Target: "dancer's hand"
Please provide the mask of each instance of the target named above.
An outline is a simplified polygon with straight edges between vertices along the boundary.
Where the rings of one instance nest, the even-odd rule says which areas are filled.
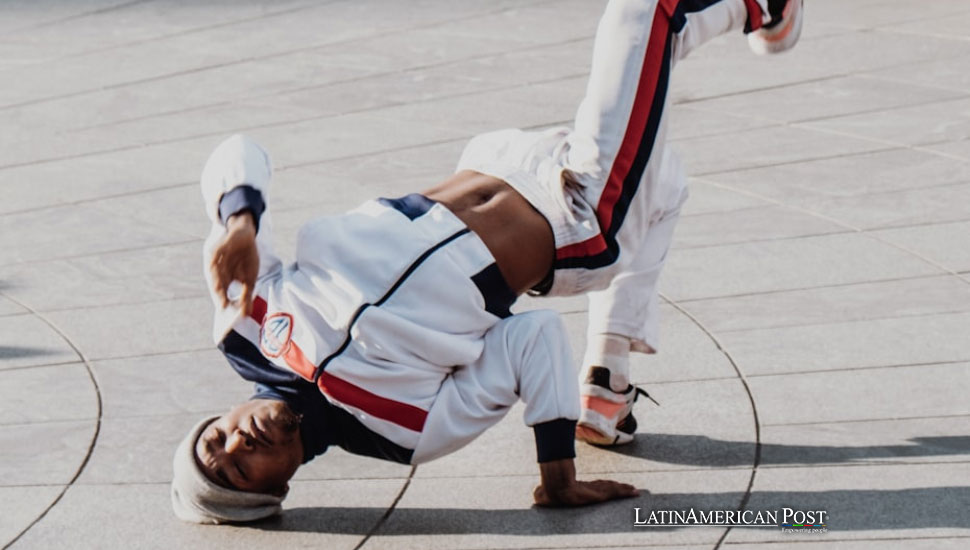
[[[253,292],[259,269],[259,259],[256,241],[256,231],[251,212],[245,211],[229,218],[226,225],[227,233],[214,252],[210,268],[214,290],[222,298],[222,307],[226,308],[229,304],[228,288],[232,281],[239,281],[242,285],[242,294],[238,304],[244,315],[248,316],[252,309]]]
[[[638,496],[639,492],[634,486],[610,480],[580,481],[575,479],[575,467],[573,459],[563,459],[555,461],[540,463],[540,470],[542,483],[535,488],[533,496],[536,505],[546,507],[574,507],[623,498],[629,498]]]

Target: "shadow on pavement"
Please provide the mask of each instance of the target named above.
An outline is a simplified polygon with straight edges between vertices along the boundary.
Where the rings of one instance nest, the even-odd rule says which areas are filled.
[[[873,459],[965,455],[970,455],[970,436],[913,437],[908,445],[851,446],[828,446],[790,445],[762,443],[760,465],[791,464],[849,463]],[[714,467],[747,466],[752,464],[756,444],[749,442],[720,440],[698,435],[650,434],[646,435],[638,434],[634,442],[627,446],[605,449],[611,452],[658,462],[684,465]]]
[[[742,501],[743,492],[684,493],[649,493],[649,488],[642,488],[641,497],[579,509],[553,510],[536,508],[512,509],[396,508],[378,531],[379,535],[500,534],[525,536],[546,533],[561,535],[626,532],[634,529],[634,508],[641,508],[641,519],[652,510],[736,510]],[[970,509],[970,486],[951,486],[892,490],[754,491],[745,508],[749,510],[779,510],[785,507],[801,510],[828,510],[830,531],[967,528],[964,510]],[[851,463],[870,459],[970,455],[970,436],[912,437],[910,445],[863,446],[823,446],[763,444],[761,465],[792,464]],[[754,443],[720,440],[694,435],[639,435],[634,444],[611,451],[656,462],[715,468],[752,465],[755,448]],[[376,508],[302,507],[287,510],[282,517],[255,524],[250,527],[266,530],[367,535],[387,510]],[[798,474],[797,487],[811,486],[811,481]],[[470,503],[476,500],[476,495],[469,495]]]
[[[5,359],[16,359],[49,355],[53,354],[54,350],[39,348],[15,346],[0,346],[0,360]]]
[[[683,494],[649,494],[644,491],[638,498],[578,509],[554,510],[533,508],[519,509],[396,508],[376,534],[382,536],[474,534],[500,534],[518,536],[544,534],[568,535],[629,532],[634,530],[635,507],[641,508],[640,519],[648,517],[651,510],[736,510],[742,496],[740,492]],[[885,531],[914,529],[967,528],[965,512],[970,506],[970,487],[935,487],[894,490],[772,491],[754,492],[746,510],[780,510],[785,507],[801,510],[826,510],[828,529],[833,532],[866,530]],[[375,517],[383,516],[383,510],[376,508],[305,507],[286,510],[282,517],[250,526],[264,530],[366,535],[373,529]],[[681,527],[652,528],[667,531],[685,529]]]

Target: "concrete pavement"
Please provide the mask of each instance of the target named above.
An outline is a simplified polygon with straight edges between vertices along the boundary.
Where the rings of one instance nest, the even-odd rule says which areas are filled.
[[[661,354],[637,358],[633,375],[663,406],[637,405],[642,426],[634,444],[617,452],[578,445],[580,475],[623,479],[644,489],[640,498],[567,512],[531,508],[531,489],[537,481],[533,442],[517,408],[500,425],[457,454],[415,469],[331,451],[299,472],[282,518],[251,526],[199,527],[178,522],[167,500],[172,451],[192,422],[249,396],[208,338],[211,309],[202,280],[200,249],[207,227],[196,182],[207,153],[226,135],[245,131],[271,150],[278,169],[272,199],[279,250],[291,258],[297,228],[312,216],[340,211],[373,196],[396,196],[429,186],[448,175],[468,137],[490,129],[568,124],[583,90],[600,0],[249,1],[5,0],[0,5],[0,371],[0,544],[14,548],[627,548],[631,547],[750,548],[966,548],[970,537],[970,187],[970,3],[965,0],[808,0],[804,39],[792,53],[767,59],[751,55],[742,36],[721,37],[682,62],[674,72],[671,134],[691,174],[691,192],[660,287],[665,300]],[[825,509],[828,533],[789,533],[775,528],[635,527],[636,518],[657,510],[735,510]],[[578,357],[584,346],[585,301],[522,299],[518,308],[553,307],[563,312]]]

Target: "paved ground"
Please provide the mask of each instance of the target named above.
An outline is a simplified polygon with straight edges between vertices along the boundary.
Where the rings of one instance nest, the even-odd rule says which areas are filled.
[[[675,72],[672,134],[690,169],[692,191],[662,285],[665,302],[663,353],[635,364],[635,376],[663,405],[640,408],[643,424],[634,445],[619,452],[579,447],[581,473],[632,481],[645,490],[639,499],[569,512],[531,509],[529,492],[536,481],[531,435],[515,410],[500,426],[457,455],[413,470],[332,451],[298,474],[284,518],[251,527],[199,527],[179,523],[169,512],[168,485],[172,448],[195,419],[247,397],[247,385],[237,380],[207,339],[211,311],[202,281],[199,250],[206,226],[195,181],[208,152],[226,134],[245,130],[271,149],[279,168],[273,198],[281,250],[291,250],[297,226],[313,215],[339,211],[366,198],[414,191],[447,175],[466,139],[479,132],[508,126],[533,127],[568,122],[583,88],[592,34],[603,2],[590,0],[267,1],[4,0],[0,5],[0,507],[0,543],[17,548],[269,548],[523,548],[681,546],[741,548],[815,548],[965,548],[970,541],[970,335],[970,3],[965,0],[809,0],[805,37],[796,52],[770,60],[750,55],[741,36],[724,37],[698,52]],[[829,511],[827,535],[790,535],[776,529],[634,528],[635,509],[735,509],[759,510],[787,507]],[[584,301],[546,301],[564,313],[578,353],[583,347]]]

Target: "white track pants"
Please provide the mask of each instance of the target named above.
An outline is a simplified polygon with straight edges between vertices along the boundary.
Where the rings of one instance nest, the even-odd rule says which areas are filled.
[[[511,316],[499,322],[486,333],[484,351],[478,361],[457,369],[444,381],[431,409],[412,461],[417,464],[448,454],[462,447],[499,421],[520,398],[525,403],[524,422],[535,428],[539,460],[543,461],[544,455],[557,457],[569,453],[552,447],[566,443],[571,447],[573,423],[568,423],[568,438],[543,437],[542,426],[566,419],[574,421],[578,418],[580,408],[578,390],[568,337],[557,312],[537,310]]]
[[[743,29],[750,15],[766,8],[764,0],[611,0],[601,20],[595,41],[591,73],[587,93],[577,112],[575,128],[569,135],[568,169],[580,180],[582,198],[596,217],[599,233],[582,241],[557,248],[557,272],[579,270],[580,286],[602,290],[589,293],[589,336],[611,332],[631,338],[634,351],[653,352],[657,347],[659,321],[657,284],[686,192],[686,179],[678,159],[666,144],[666,95],[670,72],[674,64],[696,47],[725,32]]]

